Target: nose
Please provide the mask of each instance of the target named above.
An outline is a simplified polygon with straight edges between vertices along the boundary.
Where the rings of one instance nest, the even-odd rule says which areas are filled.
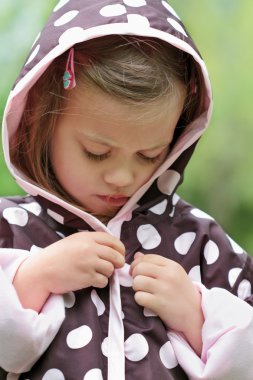
[[[115,163],[114,167],[107,170],[104,174],[104,181],[108,184],[118,188],[127,187],[133,184],[134,180],[134,173],[133,169],[126,164],[120,163]]]

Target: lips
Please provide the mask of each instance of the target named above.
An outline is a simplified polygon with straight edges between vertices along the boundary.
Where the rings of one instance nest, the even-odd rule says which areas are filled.
[[[119,206],[123,206],[129,199],[130,198],[123,195],[98,195],[98,198],[109,205]]]

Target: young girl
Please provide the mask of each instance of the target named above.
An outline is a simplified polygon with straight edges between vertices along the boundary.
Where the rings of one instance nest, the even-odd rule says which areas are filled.
[[[211,112],[211,90],[205,65],[176,13],[166,1],[150,0],[96,1],[60,0],[46,26],[37,39],[7,102],[3,125],[3,140],[6,162],[20,186],[28,192],[27,197],[1,198],[0,261],[0,379],[59,380],[127,380],[216,379],[223,380],[252,379],[253,321],[252,302],[253,264],[251,258],[223,232],[211,217],[180,199],[175,192],[182,180],[183,173],[198,140],[207,126]]]

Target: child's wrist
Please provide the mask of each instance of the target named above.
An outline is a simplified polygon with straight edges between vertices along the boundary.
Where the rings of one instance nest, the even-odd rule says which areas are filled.
[[[50,292],[47,288],[45,278],[43,278],[43,266],[40,265],[38,258],[32,255],[22,262],[18,269],[14,278],[13,283],[20,301],[24,308],[30,308],[34,310],[39,312],[43,306],[50,294]]]

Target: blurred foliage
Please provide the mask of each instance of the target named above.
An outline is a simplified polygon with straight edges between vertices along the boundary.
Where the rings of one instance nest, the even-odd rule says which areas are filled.
[[[170,4],[175,8],[184,21],[187,28],[198,46],[203,57],[207,64],[213,86],[214,102],[214,113],[209,129],[201,140],[191,161],[185,173],[185,181],[179,192],[185,199],[214,216],[229,234],[248,251],[253,253],[253,230],[251,233],[251,222],[253,227],[253,178],[251,174],[251,167],[253,160],[253,154],[251,146],[253,139],[253,132],[251,128],[253,117],[251,110],[253,98],[253,74],[251,70],[253,63],[253,52],[251,45],[253,38],[252,16],[253,12],[253,2],[249,0],[190,0],[169,0]],[[0,116],[2,114],[8,93],[31,46],[56,1],[11,0],[0,3],[0,66],[1,72],[0,101]],[[8,195],[22,193],[9,175],[1,156],[0,159],[1,181],[0,195]]]

